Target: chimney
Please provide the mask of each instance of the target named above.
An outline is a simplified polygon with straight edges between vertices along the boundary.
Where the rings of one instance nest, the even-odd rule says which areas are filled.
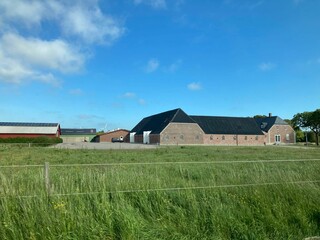
[[[272,117],[272,113],[269,113],[269,117]]]

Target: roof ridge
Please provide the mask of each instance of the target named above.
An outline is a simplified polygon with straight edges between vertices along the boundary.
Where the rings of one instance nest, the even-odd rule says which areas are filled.
[[[238,118],[245,119],[243,118],[248,119],[255,119],[252,117],[241,117],[227,116],[218,116],[204,115],[188,115],[192,118],[193,117],[205,117],[220,118]]]
[[[171,110],[176,112],[175,113],[170,121],[171,123],[173,121],[179,112],[180,111],[182,111],[181,108],[179,108]]]

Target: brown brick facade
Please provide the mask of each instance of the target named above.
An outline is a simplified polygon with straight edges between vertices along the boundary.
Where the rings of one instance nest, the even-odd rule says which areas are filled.
[[[207,134],[205,135],[204,136],[204,144],[209,145],[223,145],[238,146],[242,146],[251,145],[249,146],[258,145],[264,145],[265,137],[264,135],[238,135],[218,134]]]
[[[290,125],[274,125],[269,129],[268,133],[266,133],[265,137],[266,144],[275,144],[276,142],[276,135],[279,136],[280,142],[277,143],[284,144],[295,143],[296,139],[295,138],[295,133],[293,129]]]
[[[161,144],[170,144],[168,145],[177,144],[203,144],[203,139],[204,133],[202,129],[200,128],[198,124],[194,123],[170,123],[162,132],[160,135]]]
[[[159,134],[150,134],[150,144],[172,145],[183,144],[203,144],[203,136],[204,134],[202,130],[197,123],[169,123],[167,127]],[[143,136],[144,135],[140,134],[139,135],[135,135],[135,143],[143,143]]]
[[[112,138],[118,138],[123,137],[124,141],[127,139],[127,135],[129,134],[129,131],[121,129],[122,130],[114,130],[116,131],[109,132],[102,134],[99,136],[100,142],[111,142],[112,140]]]

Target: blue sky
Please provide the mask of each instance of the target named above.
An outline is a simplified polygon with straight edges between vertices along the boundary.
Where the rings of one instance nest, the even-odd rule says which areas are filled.
[[[93,128],[109,130],[117,128],[131,129],[144,117],[180,107],[189,115],[234,116],[251,116],[272,113],[283,118],[292,118],[295,113],[319,109],[320,87],[320,1],[316,0],[134,0],[76,0],[72,1],[30,0],[0,0],[0,121],[37,122],[59,122],[63,128]]]

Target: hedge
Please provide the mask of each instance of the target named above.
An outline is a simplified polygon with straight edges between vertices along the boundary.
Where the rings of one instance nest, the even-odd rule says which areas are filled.
[[[24,137],[4,138],[0,138],[0,143],[29,143],[39,145],[51,145],[55,144],[62,143],[63,139],[57,137],[53,138],[47,137],[42,136],[44,137],[36,137],[32,138]]]

